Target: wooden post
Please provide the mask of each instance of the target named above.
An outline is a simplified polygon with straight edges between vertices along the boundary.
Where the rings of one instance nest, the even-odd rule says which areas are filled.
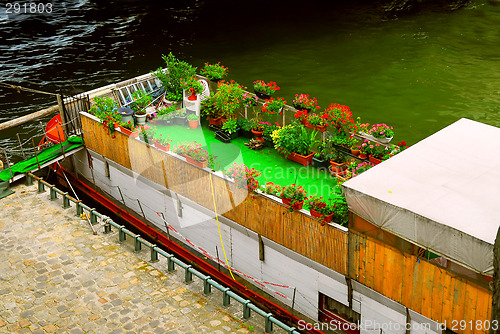
[[[499,227],[497,234],[494,246],[494,256],[493,263],[494,269],[492,285],[493,296],[492,297],[492,315],[491,317],[492,323],[500,323],[500,229]],[[496,334],[500,332],[497,326],[494,330],[493,327],[495,326],[490,326],[490,333]]]
[[[3,123],[0,123],[0,131],[21,125],[32,121],[41,118],[58,112],[59,110],[59,106],[53,106],[46,109],[45,109],[20,117],[14,119]]]
[[[61,94],[57,94],[57,98],[59,109],[59,113],[61,117],[61,125],[63,130],[64,136],[66,139],[68,138],[67,133],[67,121],[64,112],[64,103]]]

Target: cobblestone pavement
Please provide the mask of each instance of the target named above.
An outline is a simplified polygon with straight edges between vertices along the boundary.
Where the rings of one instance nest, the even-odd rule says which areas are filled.
[[[263,320],[258,314],[243,323],[241,305],[233,300],[228,308],[222,308],[222,294],[214,288],[212,295],[205,298],[201,281],[197,278],[189,285],[183,284],[184,270],[166,275],[166,260],[152,264],[148,262],[150,252],[148,247],[136,254],[130,240],[119,244],[116,229],[110,234],[93,235],[88,222],[75,216],[75,207],[61,209],[62,200],[50,201],[48,192],[38,194],[36,185],[30,186],[19,184],[13,187],[16,193],[0,200],[0,333],[170,333],[264,333]]]

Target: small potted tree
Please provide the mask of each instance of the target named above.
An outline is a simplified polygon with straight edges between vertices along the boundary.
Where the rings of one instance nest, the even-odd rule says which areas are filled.
[[[188,122],[191,129],[196,129],[198,127],[199,121],[199,117],[195,114],[189,114],[187,117]]]
[[[135,111],[134,114],[136,121],[137,125],[144,125],[146,121],[147,114],[145,108],[151,103],[152,97],[143,91],[142,90],[138,90],[132,93],[133,102],[130,104],[131,108]]]

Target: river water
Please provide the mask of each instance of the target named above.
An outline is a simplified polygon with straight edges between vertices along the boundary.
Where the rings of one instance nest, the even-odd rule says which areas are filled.
[[[312,0],[300,6],[284,1],[266,2],[258,0],[250,3],[224,0],[200,1],[102,1],[68,0],[53,2],[53,12],[40,14],[34,13],[7,14],[5,1],[0,10],[0,81],[50,92],[80,92],[148,72],[162,65],[161,55],[170,52],[200,68],[204,62],[220,62],[229,67],[229,78],[251,88],[253,81],[259,79],[276,81],[282,88],[278,95],[291,101],[295,93],[308,93],[318,98],[319,105],[326,106],[333,102],[349,105],[354,114],[366,122],[375,123],[384,122],[395,127],[395,141],[405,140],[412,144],[463,117],[500,127],[500,8],[482,0],[474,1],[459,9],[451,11],[441,6],[426,6],[407,13],[389,13],[385,4],[374,1],[357,1],[341,2]],[[21,92],[0,88],[0,122],[55,104],[55,97]],[[24,132],[26,136],[40,128],[40,122],[0,134],[0,145],[15,145],[15,132]]]

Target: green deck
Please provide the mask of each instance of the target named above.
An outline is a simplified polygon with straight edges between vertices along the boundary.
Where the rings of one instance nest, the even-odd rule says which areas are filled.
[[[330,199],[330,193],[333,187],[337,184],[336,178],[329,175],[328,171],[311,166],[305,167],[293,161],[286,159],[273,148],[266,148],[256,151],[250,149],[243,144],[249,142],[248,138],[240,137],[234,140],[230,143],[223,143],[215,138],[215,132],[211,131],[204,123],[203,128],[191,129],[187,126],[172,125],[168,126],[158,126],[158,131],[165,135],[169,135],[173,141],[172,146],[186,141],[191,142],[196,141],[204,146],[215,158],[215,170],[222,170],[227,169],[233,162],[242,163],[251,168],[254,168],[263,174],[258,179],[261,185],[269,181],[284,186],[294,183],[302,186],[307,191],[308,195],[316,194]]]

